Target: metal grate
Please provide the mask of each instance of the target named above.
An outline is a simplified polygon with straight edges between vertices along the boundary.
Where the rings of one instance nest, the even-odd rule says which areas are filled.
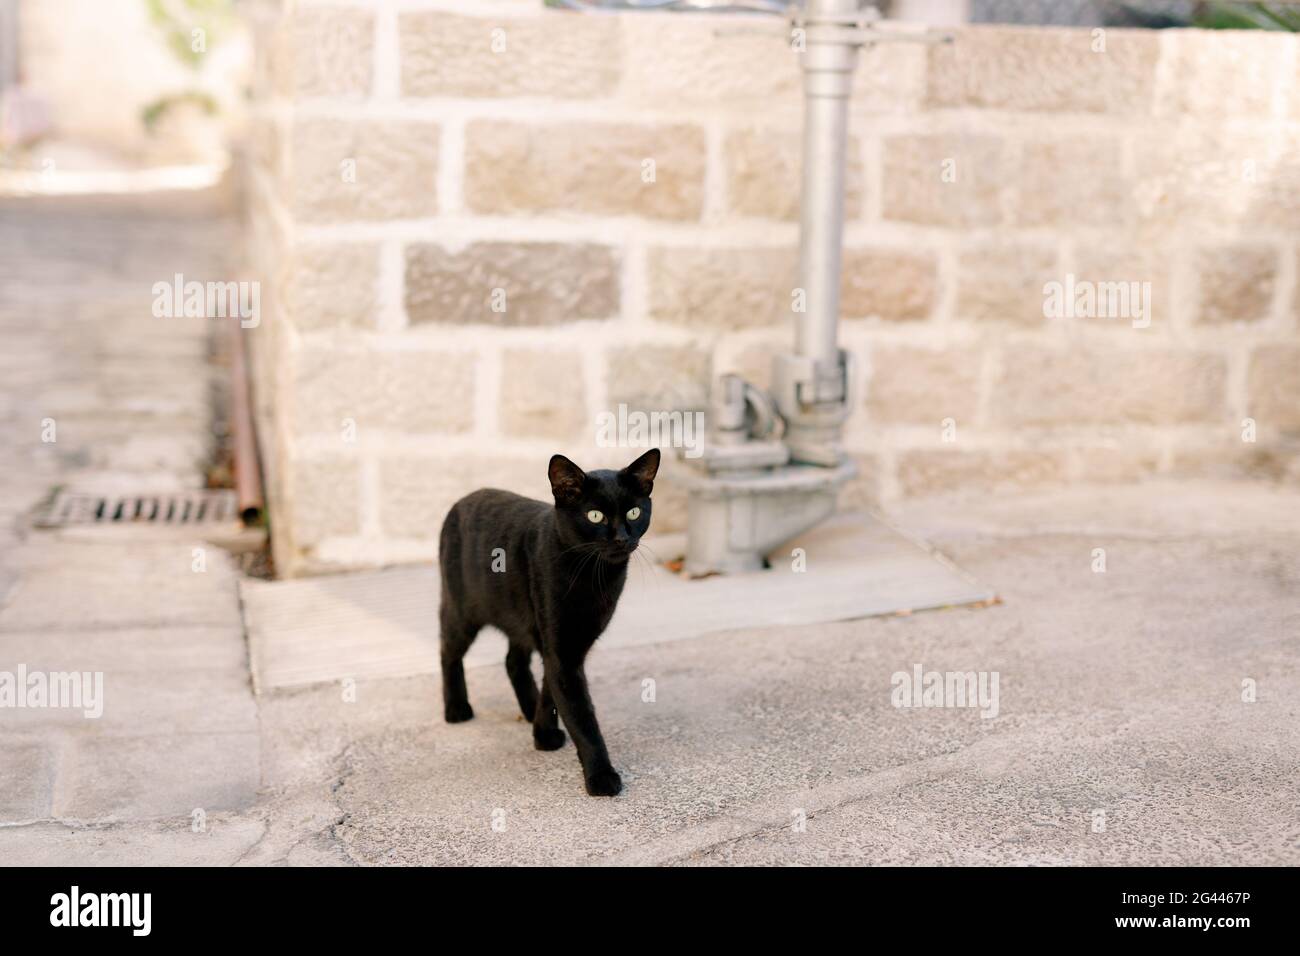
[[[203,490],[199,491],[160,494],[104,495],[80,492],[59,492],[48,509],[36,518],[35,526],[45,528],[51,528],[90,524],[119,525],[190,526],[231,524],[239,519],[236,494],[230,490]]]

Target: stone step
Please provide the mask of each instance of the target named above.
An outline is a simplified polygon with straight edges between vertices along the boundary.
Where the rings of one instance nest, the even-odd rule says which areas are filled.
[[[931,551],[869,515],[844,515],[790,543],[769,571],[690,581],[648,562],[634,561],[616,617],[600,640],[601,647],[655,644],[745,628],[818,623],[991,601],[995,594]],[[255,688],[260,691],[350,678],[401,677],[435,672],[438,667],[438,571],[425,566],[277,582],[243,580],[241,589]],[[505,657],[505,637],[490,629],[478,638],[466,659],[467,666],[498,663]],[[661,539],[653,549],[665,558],[680,550],[680,539]],[[807,556],[807,571],[793,571],[789,551],[801,547]]]

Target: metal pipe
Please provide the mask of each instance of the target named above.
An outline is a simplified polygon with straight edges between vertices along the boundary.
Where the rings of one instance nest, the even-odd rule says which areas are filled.
[[[809,0],[804,12],[795,16],[795,24],[804,30],[802,60],[805,90],[800,245],[800,283],[805,295],[804,312],[796,315],[794,351],[774,357],[772,394],[786,426],[783,439],[793,461],[834,468],[844,460],[840,436],[850,409],[850,357],[838,347],[846,158],[850,101],[858,46],[864,42],[864,25],[879,18],[874,8],[860,10],[860,0]]]
[[[236,489],[240,516],[246,527],[259,523],[264,507],[264,497],[259,458],[251,409],[250,384],[247,369],[243,329],[239,322],[231,322],[231,374],[230,421],[234,442],[233,454]]]
[[[801,211],[801,281],[806,297],[806,311],[796,320],[796,352],[829,371],[838,367],[837,327],[839,318],[846,152],[848,133],[848,108],[858,44],[840,38],[836,31],[817,26],[818,18],[857,13],[861,0],[809,0],[804,16],[808,24],[803,62],[805,93]]]

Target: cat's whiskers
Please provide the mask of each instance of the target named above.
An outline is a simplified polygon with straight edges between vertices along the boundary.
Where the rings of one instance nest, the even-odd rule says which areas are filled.
[[[658,586],[662,583],[659,579],[656,566],[664,564],[653,548],[642,542],[633,553],[640,558],[642,565],[642,579],[643,581],[648,567],[651,580]],[[647,558],[643,551],[649,551],[653,559]]]
[[[650,578],[657,586],[661,583],[658,579],[654,564],[639,549],[633,553],[640,558],[641,564],[637,566],[641,568],[642,580],[644,580],[648,569]]]
[[[649,552],[653,560],[650,565],[662,565],[663,562],[659,555],[648,545],[641,543],[638,550],[638,554],[643,549]],[[645,559],[643,554],[643,559],[649,561],[649,559]]]
[[[566,598],[581,575],[586,565],[597,553],[594,543],[583,543],[588,546],[581,554],[578,563],[566,589],[564,596]]]
[[[597,592],[597,597],[602,600],[605,598],[604,573],[604,562],[598,557],[594,570],[594,576]]]
[[[590,550],[600,547],[600,542],[580,542],[561,551],[558,555],[563,556],[577,550],[582,549]]]
[[[603,562],[600,557],[604,547],[601,542],[583,542],[568,550],[584,549],[579,552],[581,556],[566,589],[564,597],[567,597],[578,580],[582,576],[594,559],[595,563],[592,568],[592,576],[596,583],[602,598],[606,595],[603,585]]]

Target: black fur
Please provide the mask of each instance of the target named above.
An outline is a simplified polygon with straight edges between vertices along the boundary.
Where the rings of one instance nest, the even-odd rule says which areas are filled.
[[[586,473],[562,455],[552,456],[548,471],[555,503],[551,505],[496,489],[483,489],[464,497],[450,509],[441,532],[441,659],[445,716],[449,724],[472,719],[461,660],[483,625],[494,625],[509,637],[506,670],[525,718],[532,721],[535,747],[550,751],[562,747],[566,736],[557,724],[557,713],[575,742],[588,794],[613,797],[622,789],[621,779],[611,763],[589,695],[584,670],[586,654],[611,620],[626,579],[628,562],[651,521],[650,497],[661,456],[654,448],[621,471],[600,470]],[[534,650],[541,655],[544,675],[540,694],[529,666]],[[599,510],[603,520],[592,523],[587,513]],[[636,519],[627,518],[633,507],[641,510]]]

